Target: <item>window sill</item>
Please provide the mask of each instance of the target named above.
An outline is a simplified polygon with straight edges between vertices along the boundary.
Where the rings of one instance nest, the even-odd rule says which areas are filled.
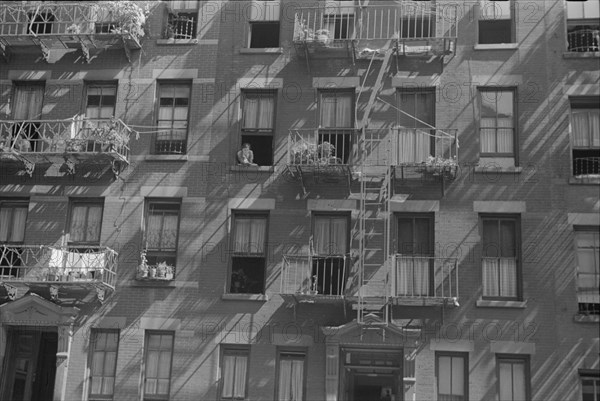
[[[157,39],[156,44],[159,45],[197,45],[198,43],[198,39]]]
[[[274,166],[251,166],[239,165],[235,165],[230,167],[230,171],[238,171],[243,172],[252,171],[270,173],[274,172]]]
[[[168,280],[164,279],[142,278],[136,278],[131,281],[131,286],[136,287],[145,287],[174,288],[176,287],[175,283],[175,279]]]
[[[275,48],[243,48],[239,50],[240,55],[241,54],[282,54],[283,52],[283,48],[279,47]]]
[[[522,173],[522,167],[503,167],[495,165],[488,165],[484,166],[476,166],[474,170],[475,173],[494,173],[515,174]]]
[[[574,315],[573,320],[574,322],[583,323],[599,323],[600,321],[600,315],[583,315],[578,314]]]
[[[600,58],[600,52],[567,52],[563,53],[563,58],[568,59],[575,59],[596,58]]]
[[[187,161],[188,159],[188,155],[146,155],[144,158],[145,161]]]
[[[589,175],[591,176],[586,176],[570,177],[568,182],[569,184],[578,185],[596,185],[600,184],[600,175]]]
[[[226,294],[222,294],[221,299],[223,300],[246,301],[258,301],[263,302],[268,301],[268,296],[264,294],[242,294],[224,293]]]
[[[486,300],[480,299],[476,301],[476,306],[479,307],[503,308],[524,309],[527,305],[527,301],[513,301],[491,300]]]
[[[518,43],[499,43],[497,44],[477,44],[474,46],[474,50],[513,50],[518,48]]]

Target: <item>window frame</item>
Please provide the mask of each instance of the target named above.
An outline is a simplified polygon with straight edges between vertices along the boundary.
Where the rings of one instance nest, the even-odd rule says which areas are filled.
[[[104,400],[114,400],[114,392],[117,375],[117,365],[119,353],[120,337],[120,329],[115,329],[97,328],[95,327],[91,329],[90,343],[88,359],[89,375],[87,382],[89,387],[87,392],[89,401]],[[117,343],[115,354],[114,370],[115,374],[114,378],[112,391],[111,395],[92,394],[92,389],[93,365],[95,349],[95,345],[97,344],[97,336],[101,333],[105,333],[108,335],[116,335]],[[103,378],[110,376],[98,376]]]
[[[240,112],[240,141],[238,149],[241,149],[243,143],[249,143],[250,139],[244,138],[249,136],[266,137],[270,138],[271,142],[270,154],[271,162],[268,166],[274,165],[274,150],[275,134],[277,118],[277,107],[278,93],[277,89],[244,89],[241,91]],[[246,114],[246,100],[255,96],[259,99],[263,96],[272,97],[273,104],[271,128],[264,128],[260,127],[256,128],[250,128],[244,126]],[[259,101],[258,119],[262,111]],[[255,154],[255,163],[257,162]],[[261,165],[266,165],[264,164],[257,163]]]
[[[596,369],[584,369],[580,368],[578,371],[579,377],[579,382],[581,390],[581,395],[583,400],[584,393],[584,389],[583,380],[589,380],[594,382],[594,389],[595,401],[600,401],[600,370]]]
[[[84,85],[85,90],[84,95],[85,102],[82,105],[83,109],[82,111],[86,118],[99,119],[105,119],[107,120],[116,116],[116,109],[119,99],[119,89],[118,82],[112,81],[86,81]],[[87,116],[87,111],[89,104],[89,95],[90,89],[95,88],[109,88],[114,86],[115,92],[114,96],[115,100],[113,107],[113,112],[111,117],[105,118],[95,117],[91,117]],[[103,96],[101,93],[100,107],[101,109]]]
[[[478,150],[480,158],[491,158],[495,157],[508,158],[513,158],[515,166],[519,166],[519,141],[518,118],[518,96],[517,87],[491,86],[478,86],[478,103],[479,113],[477,121],[479,148]],[[482,148],[482,130],[481,121],[483,117],[483,97],[485,92],[490,93],[496,93],[496,100],[498,97],[498,92],[511,92],[513,98],[512,105],[512,120],[513,140],[512,153],[503,153],[497,152],[498,148],[498,128],[506,129],[506,127],[499,127],[496,125],[494,128],[495,132],[495,146],[496,152],[483,153]],[[497,100],[496,101],[495,119],[497,124],[498,114]],[[486,127],[487,130],[493,127],[487,127]]]
[[[516,25],[516,8],[514,0],[478,0],[478,8],[476,30],[477,28],[476,44],[480,46],[491,46],[513,44],[518,43]],[[480,42],[482,31],[481,22],[500,21],[506,21],[510,21],[510,42],[502,42],[482,43]],[[485,6],[486,11],[490,8],[489,4],[497,2],[509,2],[510,18],[496,18],[495,14],[494,18],[490,18],[486,15],[484,18],[484,3],[489,5]],[[493,10],[496,10],[495,5]]]
[[[277,351],[275,382],[275,387],[274,400],[279,400],[279,386],[281,370],[281,359],[302,360],[303,362],[303,374],[302,395],[302,399],[297,401],[306,401],[306,394],[308,351],[308,347],[287,347],[277,346],[276,353]]]
[[[427,256],[433,258],[435,257],[435,213],[419,212],[412,213],[406,212],[393,213],[395,228],[395,239],[394,244],[395,252],[404,256]],[[400,239],[400,219],[412,219],[413,235],[413,241],[414,239],[414,225],[416,219],[427,219],[429,224],[429,229],[430,231],[428,240],[429,252],[427,253],[417,252],[409,253],[403,253],[399,243]]]
[[[152,154],[161,155],[170,155],[174,154],[179,155],[183,155],[188,154],[188,143],[190,127],[193,93],[193,82],[186,80],[158,80],[156,86],[156,97],[155,116],[154,120],[156,124],[156,130],[161,131],[160,122],[160,114],[161,104],[160,106],[161,92],[162,88],[170,86],[188,87],[189,91],[187,109],[187,113],[185,133],[185,138],[181,140],[183,144],[183,150],[180,152],[171,151],[167,152],[158,152],[157,149],[159,141],[177,141],[177,139],[169,139],[159,140],[158,138],[159,131],[153,136]],[[176,120],[170,119],[171,125],[176,121],[185,121],[183,120]],[[170,130],[174,130],[176,128],[171,127]],[[176,107],[173,103],[172,108]]]
[[[280,20],[256,20],[248,22],[248,36],[247,49],[277,49],[281,47],[281,24]],[[277,25],[277,35],[278,40],[277,46],[272,46],[260,47],[252,46],[253,42],[254,33],[253,28],[257,25],[273,25],[273,26]]]
[[[578,300],[578,313],[579,315],[591,314],[582,312],[582,305],[596,304],[592,302],[588,303],[579,301],[579,296],[580,294],[584,295],[589,293],[598,294],[598,289],[600,286],[594,291],[594,287],[584,288],[579,287],[579,257],[578,253],[580,248],[578,244],[578,233],[594,233],[598,237],[600,237],[600,227],[596,226],[588,226],[576,225],[573,226],[574,240],[573,244],[575,257],[575,282],[576,284],[575,289]],[[600,263],[598,253],[599,252],[593,252],[596,264]],[[600,270],[594,274],[597,276],[596,283],[598,283],[600,272]],[[594,245],[590,249],[595,250],[599,249]],[[589,249],[588,247],[583,249]],[[592,314],[594,314],[592,310]]]
[[[199,25],[199,14],[198,9],[179,9],[175,10],[168,10],[164,24],[164,38],[167,39],[172,39],[176,41],[189,41],[197,39],[199,31],[198,29]],[[185,18],[192,16],[192,33],[191,37],[178,37],[177,30],[173,30],[174,38],[169,38],[168,35],[169,27],[173,26],[173,20],[179,19],[183,14]],[[178,20],[176,23],[180,23]]]
[[[248,345],[221,344],[220,349],[219,372],[219,382],[217,388],[217,400],[239,400],[241,399],[246,400],[248,397],[248,388],[250,364],[251,347]],[[244,398],[234,397],[236,396],[228,397],[224,397],[222,395],[225,382],[224,364],[226,355],[245,356],[246,360],[246,371],[244,385]]]
[[[338,212],[316,211],[311,212],[311,225],[310,238],[311,244],[311,255],[315,247],[314,242],[316,222],[317,218],[322,218],[326,217],[330,220],[334,218],[338,218],[342,217],[346,219],[346,238],[345,238],[347,253],[330,253],[325,255],[314,253],[313,256],[325,258],[332,258],[343,257],[348,256],[351,250],[351,212]],[[331,225],[329,227],[331,230]]]
[[[158,400],[165,401],[169,400],[173,375],[173,367],[175,336],[175,331],[163,330],[145,330],[144,336],[144,340],[142,374],[142,398],[144,401],[149,400]],[[147,359],[149,354],[149,341],[150,335],[171,335],[171,346],[170,351],[171,353],[169,369],[169,389],[167,394],[146,394],[146,384],[147,374],[146,374],[148,363]],[[158,350],[161,352],[162,348]]]
[[[445,351],[435,351],[435,371],[436,395],[438,399],[440,398],[439,387],[439,377],[440,373],[439,358],[442,357],[458,358],[462,358],[463,362],[463,386],[464,390],[463,401],[469,401],[469,352]],[[452,384],[452,372],[450,372],[450,381]],[[452,365],[452,358],[451,363]]]
[[[356,94],[356,88],[338,88],[334,89],[326,88],[319,88],[317,91],[317,113],[318,129],[323,131],[330,130],[338,131],[351,130],[355,130]],[[339,94],[348,94],[351,98],[350,117],[351,127],[324,126],[322,125],[323,109],[323,102],[324,104],[323,95],[326,94],[334,94],[336,99],[336,109],[337,111],[338,103],[337,99]],[[333,114],[337,114],[335,110]]]
[[[4,241],[0,241],[0,245],[12,245],[10,244],[20,245],[25,243],[25,239],[27,232],[27,220],[29,209],[30,202],[29,198],[0,198],[0,209],[7,207],[12,209],[17,208],[23,208],[26,210],[25,217],[25,226],[23,229],[23,241],[16,241],[10,240]],[[11,223],[9,227],[11,227],[11,231],[9,231],[11,239],[14,234],[12,230],[14,219],[14,210],[10,215]]]
[[[593,46],[593,43],[590,47],[596,47],[596,49],[589,50],[575,50],[570,48],[569,37],[570,29],[578,26],[595,27],[600,30],[600,20],[597,18],[586,18],[586,8],[587,7],[583,6],[583,13],[582,18],[569,18],[569,3],[578,3],[583,5],[583,1],[579,0],[566,0],[564,6],[564,18],[566,41],[566,47],[565,51],[568,53],[597,53],[600,49],[598,46]],[[600,43],[596,44],[600,45]]]
[[[501,382],[500,381],[500,363],[510,363],[512,364],[517,363],[523,364],[524,368],[524,375],[525,391],[526,399],[529,400],[531,396],[531,383],[530,360],[530,356],[527,354],[512,354],[496,353],[495,359],[496,365],[497,392],[497,396],[500,397]],[[512,383],[511,384],[512,389]]]
[[[69,246],[84,247],[99,247],[102,241],[102,234],[105,198],[69,198],[69,212],[68,214],[66,231],[68,234],[68,240],[67,242]],[[80,205],[90,206],[95,205],[101,205],[100,226],[100,231],[98,235],[98,241],[72,241],[71,236],[73,217],[73,213],[76,206],[82,206]],[[88,223],[89,207],[86,213],[86,228]]]
[[[269,210],[256,210],[236,209],[231,211],[231,225],[230,238],[231,253],[227,283],[227,289],[226,293],[237,293],[231,291],[231,288],[233,280],[234,259],[244,259],[249,258],[258,260],[262,258],[263,264],[263,280],[261,284],[262,289],[259,294],[264,294],[266,290],[266,276],[268,249],[270,215]],[[247,252],[236,252],[235,243],[237,226],[236,221],[240,218],[248,218],[265,219],[265,228],[263,250],[262,254]],[[253,292],[241,292],[238,294],[258,294]]]
[[[576,160],[583,158],[581,157],[575,157],[575,152],[581,152],[598,153],[598,158],[600,159],[600,146],[593,146],[593,135],[590,131],[590,143],[589,147],[575,146],[575,139],[574,120],[573,115],[578,111],[596,112],[600,115],[600,101],[597,97],[591,96],[569,96],[569,131],[570,141],[571,177],[578,177],[596,173],[580,174],[576,174]],[[600,163],[600,160],[596,164]]]
[[[521,301],[523,300],[522,263],[521,230],[521,214],[484,213],[480,213],[479,218],[479,226],[481,242],[481,268],[482,290],[482,300]],[[483,283],[484,279],[483,264],[483,259],[485,258],[484,239],[484,220],[496,220],[498,223],[504,220],[513,221],[515,224],[515,247],[516,281],[516,297],[500,296],[488,296],[483,293]]]
[[[142,226],[143,229],[142,234],[142,242],[141,247],[146,253],[148,258],[148,253],[153,253],[158,255],[155,257],[163,257],[161,256],[172,257],[174,260],[174,277],[176,276],[177,264],[177,260],[179,245],[180,230],[182,217],[182,200],[179,198],[146,198],[144,201],[144,212]],[[148,226],[151,208],[154,204],[163,205],[178,205],[177,214],[178,221],[177,224],[177,237],[175,241],[175,251],[153,250],[148,250],[147,244]],[[149,256],[153,257],[155,256],[151,255]]]

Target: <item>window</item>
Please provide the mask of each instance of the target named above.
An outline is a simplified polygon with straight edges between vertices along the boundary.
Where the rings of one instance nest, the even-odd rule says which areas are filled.
[[[93,119],[108,119],[115,116],[115,111],[117,86],[112,84],[90,84],[87,89],[86,117]]]
[[[511,299],[518,300],[521,296],[519,245],[520,224],[518,216],[499,216],[487,215],[482,217],[482,242],[483,298],[490,299]]]
[[[600,249],[600,232],[598,227],[592,226],[588,227],[580,226],[575,226],[575,240],[577,268],[577,292],[579,309],[579,313],[584,314],[600,314],[600,263],[599,259]]]
[[[349,215],[332,215],[318,214],[314,215],[311,247],[312,261],[312,287],[318,294],[331,295],[343,295],[345,290],[346,270],[346,265],[348,261],[349,239]]]
[[[144,377],[144,400],[168,400],[170,391],[171,368],[173,355],[174,339],[174,332],[146,331],[145,342]]]
[[[90,366],[90,373],[89,400],[104,400],[113,398],[116,373],[116,368],[119,340],[119,330],[107,330],[93,329],[90,344],[90,355],[91,359]]]
[[[157,123],[159,131],[156,136],[155,145],[155,153],[160,154],[185,154],[187,151],[187,138],[189,111],[191,88],[190,84],[180,83],[175,84],[159,83],[159,102],[158,119]]]
[[[398,250],[396,282],[396,291],[398,296],[428,296],[434,294],[433,282],[434,264],[434,222],[433,215],[421,214],[398,215],[397,221],[398,237]]]
[[[596,370],[586,369],[580,369],[579,373],[581,385],[582,397],[582,401],[600,401],[600,371]]]
[[[39,10],[38,6],[38,11],[34,12],[27,12],[28,21],[26,34],[30,34],[38,35],[43,34],[51,34],[55,19],[55,17],[50,10]]]
[[[530,399],[529,392],[529,360],[528,356],[514,355],[498,355],[496,356],[497,364],[499,395],[499,401],[526,401]]]
[[[221,376],[221,380],[220,399],[245,399],[247,391],[248,371],[249,349],[244,347],[226,347],[222,349]]]
[[[260,22],[250,22],[250,48],[275,48],[279,47],[279,41],[280,21],[274,21],[266,22],[262,21]]]
[[[503,157],[515,157],[516,132],[515,127],[515,121],[514,90],[510,89],[502,89],[480,88],[480,151],[482,157],[498,156]]]
[[[321,90],[319,93],[320,123],[319,127],[318,142],[319,146],[327,143],[328,154],[320,157],[329,157],[334,164],[348,164],[352,147],[353,137],[355,133],[354,126],[354,89],[347,90]]]
[[[468,394],[468,353],[436,352],[437,399],[439,401],[466,401],[469,399]]]
[[[234,221],[233,228],[233,249],[232,266],[230,284],[230,293],[248,293],[259,294],[264,292],[266,253],[266,244],[268,220],[268,215],[265,213],[254,213],[250,214],[242,213],[235,213],[233,217]]]
[[[422,163],[435,154],[435,137],[436,131],[430,127],[435,125],[435,89],[428,89],[422,90],[399,90],[398,93],[399,112],[398,110],[399,138],[398,151],[400,163]]]
[[[21,257],[22,253],[22,248],[17,245],[23,244],[25,232],[28,207],[28,200],[5,199],[0,201],[0,277],[21,277],[25,274],[19,268],[22,263]]]
[[[278,354],[278,368],[277,366],[278,377],[276,395],[275,399],[282,401],[304,401],[306,355],[304,352],[290,351],[283,351]]]
[[[98,246],[100,243],[100,239],[102,223],[103,207],[103,200],[72,200],[71,205],[71,209],[69,229],[69,245],[80,246]]]
[[[273,165],[273,141],[275,118],[275,103],[276,91],[244,91],[242,94],[242,143],[250,143],[254,156],[254,163],[265,166],[269,166]]]
[[[596,97],[570,97],[571,117],[572,149],[573,175],[577,177],[585,177],[596,174],[600,174],[600,100]]]
[[[26,120],[14,125],[12,135],[14,141],[12,145],[14,149],[23,152],[39,152],[48,149],[49,145],[42,138],[40,134],[40,122],[28,122],[27,120],[42,120],[42,106],[44,97],[45,87],[43,83],[28,84],[22,83],[16,83],[15,87],[13,115],[13,120]]]
[[[480,0],[480,11],[478,24],[479,32],[478,44],[500,44],[515,43],[515,37],[512,13],[512,0],[498,0],[494,1],[488,0]]]
[[[148,265],[155,266],[163,262],[175,269],[177,255],[178,237],[180,213],[180,201],[162,200],[148,200],[146,206],[146,215],[145,238],[144,248]]]
[[[600,50],[599,46],[600,42],[600,5],[597,1],[591,0],[587,1],[577,0],[567,0],[567,43],[569,52],[597,52]]]
[[[178,12],[176,13],[169,13],[168,20],[164,36],[168,39],[195,39],[197,30],[197,12],[190,13],[188,12]]]

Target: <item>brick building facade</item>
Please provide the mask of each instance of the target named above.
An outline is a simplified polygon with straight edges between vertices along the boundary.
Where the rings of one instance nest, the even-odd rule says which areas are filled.
[[[380,400],[389,394],[394,400],[598,400],[600,396],[598,319],[599,241],[599,13],[596,1],[323,1],[269,1],[197,1],[58,3],[0,1],[0,250],[0,392],[2,399],[27,400]],[[254,165],[240,164],[242,144],[251,144]]]

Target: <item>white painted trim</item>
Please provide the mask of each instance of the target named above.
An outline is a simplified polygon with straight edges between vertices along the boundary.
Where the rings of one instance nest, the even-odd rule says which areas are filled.
[[[600,214],[596,213],[567,213],[568,224],[573,225],[596,226],[600,225]]]

